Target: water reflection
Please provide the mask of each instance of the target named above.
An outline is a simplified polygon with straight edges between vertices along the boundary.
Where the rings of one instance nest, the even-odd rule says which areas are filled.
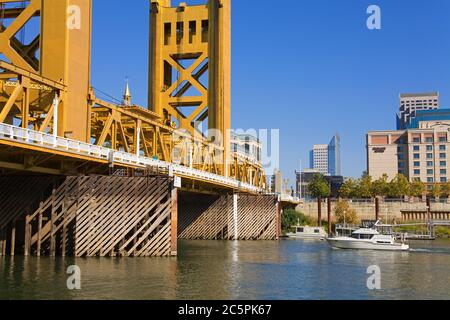
[[[450,285],[450,241],[442,241],[413,243],[413,252],[407,253],[333,250],[324,242],[285,241],[271,242],[179,241],[179,258],[114,258],[75,259],[71,258],[0,257],[0,299],[231,299],[429,299],[434,298],[449,299]],[[74,264],[79,265],[82,273],[82,291],[69,291],[66,286],[67,267]],[[366,288],[367,269],[371,264],[380,266],[382,273],[382,291],[371,291]]]

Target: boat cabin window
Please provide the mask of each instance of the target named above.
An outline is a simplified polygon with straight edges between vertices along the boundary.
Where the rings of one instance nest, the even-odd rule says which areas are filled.
[[[320,230],[319,229],[315,229],[314,232],[314,233],[319,234],[320,232]]]
[[[297,228],[297,232],[299,233],[303,233],[304,232],[304,228]]]
[[[371,234],[352,234],[352,236],[351,237],[355,239],[372,239],[373,237],[373,235]]]

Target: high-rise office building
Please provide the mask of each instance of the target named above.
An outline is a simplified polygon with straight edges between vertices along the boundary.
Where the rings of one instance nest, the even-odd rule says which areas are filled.
[[[315,170],[320,173],[325,175],[328,174],[328,145],[324,144],[323,144],[314,145],[313,148],[310,153],[310,168]]]
[[[328,145],[322,144],[314,145],[312,150],[310,152],[310,169],[316,170],[318,172],[325,175],[340,176],[341,174],[341,168],[340,145],[340,137],[337,133],[331,140]]]
[[[328,173],[332,176],[341,176],[341,166],[340,145],[340,138],[339,134],[336,134],[332,139],[329,145],[328,146]]]
[[[434,110],[439,109],[439,92],[433,92],[431,93],[402,94],[400,96],[400,105],[399,112],[397,116],[397,130],[402,130],[407,129],[411,119],[415,117],[417,111],[426,110]]]

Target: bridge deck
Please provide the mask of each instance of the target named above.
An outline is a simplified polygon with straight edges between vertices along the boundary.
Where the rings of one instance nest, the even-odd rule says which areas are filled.
[[[236,180],[183,166],[169,163],[133,154],[115,150],[65,138],[57,137],[45,133],[0,123],[0,145],[47,153],[60,156],[105,164],[110,164],[132,168],[142,169],[153,168],[172,176],[174,175],[189,180],[196,181],[234,190],[241,192],[255,194],[264,194],[265,190]],[[298,203],[297,199],[290,197],[282,196],[281,202]]]

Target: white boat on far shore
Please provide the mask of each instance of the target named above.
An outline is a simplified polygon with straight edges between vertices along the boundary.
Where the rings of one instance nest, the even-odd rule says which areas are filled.
[[[327,238],[327,234],[323,228],[321,227],[298,226],[297,226],[293,228],[296,230],[295,231],[286,235],[290,238],[299,239],[311,239],[324,240]]]

